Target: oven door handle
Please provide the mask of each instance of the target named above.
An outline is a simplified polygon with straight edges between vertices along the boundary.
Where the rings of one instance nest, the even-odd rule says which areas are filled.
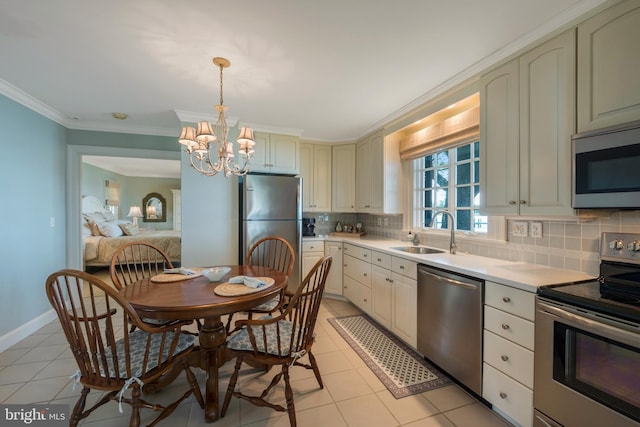
[[[586,330],[589,332],[596,333],[604,337],[611,338],[637,347],[640,343],[639,335],[640,329],[637,325],[616,321],[612,319],[599,317],[594,314],[583,312],[579,314],[574,313],[571,308],[566,307],[560,308],[538,301],[539,309],[553,316],[566,320],[575,326]]]

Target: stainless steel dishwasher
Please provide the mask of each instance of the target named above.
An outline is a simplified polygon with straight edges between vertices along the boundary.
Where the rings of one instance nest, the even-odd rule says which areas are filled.
[[[418,301],[417,350],[428,359],[461,383],[480,396],[482,392],[482,346],[484,281],[482,280],[423,265],[418,265]]]

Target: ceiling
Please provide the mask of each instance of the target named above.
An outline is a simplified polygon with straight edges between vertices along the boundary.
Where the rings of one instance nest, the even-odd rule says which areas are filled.
[[[406,113],[603,2],[599,0],[408,0],[386,1],[356,0],[256,0],[234,1],[190,0],[0,0],[0,92],[71,128],[178,136],[182,120],[214,119],[214,109],[219,97],[218,69],[210,61],[215,55],[229,58],[232,66],[224,70],[224,103],[229,107],[228,118],[264,131],[299,134],[305,140],[334,142],[354,140]],[[125,112],[129,117],[125,121],[112,118],[112,112]]]

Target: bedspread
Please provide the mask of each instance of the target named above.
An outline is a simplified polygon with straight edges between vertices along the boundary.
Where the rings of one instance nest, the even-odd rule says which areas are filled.
[[[87,238],[84,243],[85,248],[84,252],[85,256],[84,260],[85,266],[105,266],[110,265],[113,254],[122,244],[133,242],[143,242],[152,244],[164,251],[172,262],[179,262],[181,257],[181,235],[179,230],[141,230],[139,233],[133,236],[108,237],[98,236],[92,236]]]

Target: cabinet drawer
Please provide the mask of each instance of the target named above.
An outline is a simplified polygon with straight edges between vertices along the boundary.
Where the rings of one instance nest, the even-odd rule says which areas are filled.
[[[527,349],[502,338],[486,330],[484,332],[484,361],[523,384],[529,388],[533,388],[533,377],[534,369],[533,352]]]
[[[392,256],[391,255],[375,251],[372,251],[372,257],[371,261],[373,265],[377,265],[390,271],[392,267],[392,259],[391,261]]]
[[[483,367],[483,391],[482,396],[492,404],[524,427],[531,427],[533,420],[533,392],[529,389],[484,362]]]
[[[392,271],[396,273],[400,274],[413,279],[417,279],[417,263],[412,261],[407,260],[399,257],[392,257]]]
[[[350,276],[352,278],[358,281],[367,287],[371,287],[371,264],[349,255],[344,255],[343,271],[344,275]]]
[[[345,297],[354,304],[367,313],[371,313],[371,289],[362,284],[349,276],[345,276],[343,282],[343,296]]]
[[[362,260],[364,261],[371,262],[372,254],[372,250],[364,248],[348,243],[344,243],[344,253]]]
[[[302,249],[303,253],[308,252],[324,252],[324,242],[322,241],[304,241],[303,239],[302,245]]]
[[[531,350],[534,350],[534,323],[524,319],[502,311],[489,306],[485,305],[484,310],[484,328],[500,336],[516,343]]]
[[[487,281],[485,285],[485,304],[486,304],[498,309],[532,321],[534,321],[535,305],[535,295],[534,293]]]

